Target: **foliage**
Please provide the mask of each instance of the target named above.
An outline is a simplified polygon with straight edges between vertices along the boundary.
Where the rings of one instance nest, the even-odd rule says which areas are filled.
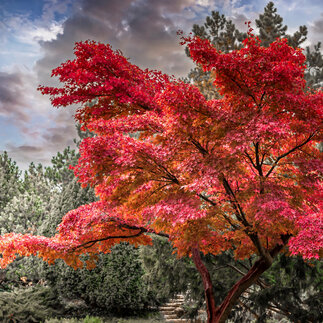
[[[79,156],[74,149],[67,147],[62,153],[58,152],[56,156],[52,157],[51,163],[51,167],[46,167],[45,173],[46,177],[53,181],[55,184],[62,185],[67,185],[73,180],[74,176],[69,167],[71,165],[75,165]]]
[[[307,263],[300,257],[294,257],[289,259],[282,254],[277,261],[269,271],[263,275],[264,285],[259,292],[251,295],[249,299],[251,302],[250,306],[260,314],[259,320],[269,318],[276,312],[287,317],[292,322],[300,321],[301,322],[319,322],[323,320],[323,311],[320,305],[322,303],[323,279],[322,262],[315,261]],[[265,307],[276,310],[275,312],[266,310]]]
[[[318,44],[314,46],[314,50],[312,52],[309,47],[306,48],[307,66],[307,71],[306,75],[309,88],[321,88],[323,84],[323,58],[321,50],[321,42],[318,43]]]
[[[137,313],[146,310],[148,305],[152,306],[156,305],[154,300],[155,298],[152,293],[148,294],[146,285],[143,280],[143,270],[137,249],[126,244],[120,244],[113,247],[110,254],[104,255],[99,255],[97,266],[90,271],[84,268],[76,271],[61,263],[57,264],[48,270],[46,279],[48,280],[52,288],[56,290],[60,298],[69,299],[83,299],[88,306],[87,311],[91,311],[91,309],[96,313],[112,313],[126,315]]]
[[[56,319],[54,318],[48,319],[44,322],[46,323],[103,323],[102,319],[98,317],[90,316],[87,315],[84,319],[79,319],[73,318],[69,319],[63,318],[65,319]]]
[[[268,46],[278,38],[287,37],[289,44],[295,48],[300,46],[306,40],[307,30],[306,26],[300,26],[298,31],[291,35],[286,34],[287,26],[284,26],[282,17],[278,14],[274,5],[271,1],[256,21],[256,25],[259,29],[258,37],[262,40],[262,46]],[[192,30],[193,34],[206,39],[210,40],[215,47],[220,46],[221,50],[225,52],[231,51],[234,47],[221,47],[222,39],[218,36],[224,33],[221,30],[224,24],[220,24],[219,21],[226,22],[226,17],[217,12],[213,12],[210,16],[206,18],[204,26],[195,25]],[[312,51],[308,46],[306,49],[306,63],[305,78],[307,82],[307,87],[312,88],[318,88],[322,86],[323,75],[322,72],[322,54],[320,50],[321,43],[317,43]],[[197,67],[190,72],[188,81],[193,81],[207,99],[218,98],[219,94],[213,86],[213,79],[210,72],[203,71],[201,67]],[[279,307],[280,301],[276,299],[278,294],[273,285],[267,285],[271,287],[261,294],[263,294],[262,302],[257,302],[257,308],[245,299],[242,300],[250,305],[255,312],[263,312],[267,310],[266,315],[270,315],[274,313],[268,310],[268,303],[275,307],[270,300],[275,300]],[[294,278],[293,284],[289,285],[289,291],[300,297],[304,294],[304,290],[298,288],[299,283],[302,279],[296,272]],[[244,272],[246,268],[241,267],[241,265],[230,258],[230,254],[227,254],[228,259],[219,258],[216,267],[225,265],[237,267]],[[248,310],[240,306],[240,311],[236,306],[234,320],[245,318]],[[312,306],[308,302],[306,309],[308,315],[317,311],[317,307],[313,301]],[[241,42],[231,34],[231,40],[237,48],[242,46]],[[316,291],[320,290],[312,279],[312,284],[307,285],[307,289]],[[294,263],[293,258],[285,258],[287,266]],[[259,291],[259,288],[250,293],[251,297],[255,297]],[[277,264],[273,266],[277,271],[272,275],[280,275]],[[308,271],[309,267],[303,262],[303,270]],[[214,286],[218,285],[213,274],[212,279]],[[293,313],[293,307],[290,307],[288,312]],[[229,274],[222,277],[230,277],[230,272]],[[316,272],[316,279],[320,274]],[[282,286],[281,282],[276,285]],[[215,272],[211,269],[211,273]],[[272,268],[269,272],[273,272]],[[302,310],[305,311],[305,306]]]
[[[179,258],[175,255],[175,251],[171,246],[167,239],[159,237],[153,237],[153,245],[141,247],[140,252],[140,256],[142,260],[144,271],[145,272],[144,279],[147,285],[148,292],[154,295],[160,303],[164,303],[165,301],[179,293],[190,290],[191,281],[197,282],[200,288],[200,278],[194,267],[191,260],[187,257]]]
[[[16,289],[10,292],[0,292],[0,316],[1,322],[19,322],[23,323],[38,322],[44,321],[48,317],[61,314],[60,306],[57,302],[56,297],[50,289],[45,287],[31,287],[24,289]]]
[[[4,214],[3,213],[3,209],[12,198],[21,191],[22,184],[20,178],[20,172],[18,167],[15,162],[10,159],[6,151],[0,155],[0,215]]]
[[[142,310],[147,304],[154,305],[154,296],[151,292],[148,299],[146,295],[146,285],[140,282],[143,272],[137,250],[130,246],[123,245],[114,249],[110,255],[101,255],[96,270],[91,271],[84,269],[74,273],[65,263],[59,262],[52,266],[47,266],[36,257],[20,258],[5,269],[3,281],[7,289],[24,284],[21,279],[25,277],[31,285],[41,280],[45,280],[55,292],[60,299],[84,299],[97,311],[117,311],[127,307],[128,312],[134,312]],[[24,233],[29,232],[42,234],[46,236],[53,235],[63,215],[69,211],[82,205],[97,200],[91,187],[83,188],[77,182],[69,165],[77,162],[78,153],[68,148],[52,158],[52,166],[44,168],[40,165],[36,166],[32,163],[25,175],[22,183],[23,191],[17,193],[6,205],[0,218],[2,234],[13,231]],[[116,277],[121,271],[125,274],[124,269],[128,271],[132,276],[128,278],[123,276]],[[89,307],[81,309],[70,309],[71,311],[83,313],[89,310]],[[84,138],[84,132],[79,132]],[[114,265],[110,261],[115,261]]]
[[[194,24],[192,30],[193,34],[201,38],[209,40],[215,48],[224,52],[228,52],[242,47],[242,42],[248,35],[239,31],[232,22],[233,21],[227,19],[222,13],[222,15],[217,11],[212,11],[210,16],[207,16],[204,25],[200,25]],[[197,66],[189,72],[186,82],[193,81],[195,85],[199,88],[201,92],[208,100],[219,97],[216,89],[213,85],[213,81],[211,77],[211,73],[203,71],[200,66]],[[189,56],[189,51],[186,47],[186,54]]]
[[[131,242],[149,243],[149,238],[135,228],[149,226],[146,230],[168,231],[180,253],[186,253],[193,242],[199,244],[202,251],[208,251],[212,242],[212,253],[216,254],[234,245],[236,257],[243,258],[260,248],[260,240],[266,239],[271,247],[280,241],[280,235],[287,233],[299,237],[291,239],[292,252],[299,251],[309,257],[318,257],[319,246],[315,250],[304,242],[317,219],[318,206],[315,186],[319,179],[315,172],[319,158],[318,151],[313,144],[318,139],[319,109],[322,98],[321,93],[304,93],[303,88],[304,57],[299,50],[294,50],[283,41],[278,40],[268,48],[262,47],[257,39],[251,37],[245,43],[246,48],[224,55],[219,53],[205,40],[194,38],[185,40],[191,50],[191,56],[207,70],[216,69],[216,82],[223,98],[216,101],[207,101],[198,93],[196,88],[171,79],[156,72],[145,72],[129,64],[119,53],[113,53],[108,46],[86,42],[77,44],[78,63],[68,62],[55,70],[54,74],[61,74],[61,81],[74,81],[75,92],[65,93],[65,89],[43,88],[43,92],[54,94],[53,104],[57,105],[88,101],[93,94],[88,93],[89,83],[96,82],[90,92],[107,91],[96,106],[81,109],[77,117],[91,130],[97,132],[97,137],[84,139],[81,148],[81,158],[75,172],[83,183],[95,186],[102,200],[68,213],[59,227],[61,232],[51,240],[51,247],[45,239],[35,242],[44,257],[48,257],[50,249],[55,250],[55,254],[72,264],[77,258],[70,259],[63,249],[76,247],[74,255],[80,255],[83,249],[77,246],[88,242],[87,252],[106,251],[121,238],[104,240],[114,231],[117,236],[124,236],[127,229]],[[104,76],[99,68],[104,57],[106,65],[116,64],[114,74],[119,73],[126,81],[129,71],[137,73],[133,81],[138,83],[137,96],[133,96],[113,76],[104,87],[96,81]],[[237,193],[241,201],[239,207],[245,208],[247,213],[236,212],[237,203],[232,200],[231,206],[224,202],[227,197],[238,200]],[[240,223],[259,233],[259,237],[244,233]],[[121,133],[138,131],[143,132],[139,140]],[[213,195],[222,203],[215,210],[209,197]],[[30,244],[35,238],[24,236],[21,244]],[[107,98],[119,103],[104,109]],[[149,82],[155,86],[146,93],[138,90],[148,86]],[[79,78],[82,64],[87,67],[86,74]],[[225,235],[217,235],[210,227],[225,231]],[[235,113],[240,119],[228,119],[224,116]],[[122,111],[126,106],[128,114],[134,113],[138,115],[123,116]],[[287,197],[291,194],[302,197],[303,201]],[[202,140],[214,145],[211,152]],[[127,224],[120,230],[116,224],[123,221]],[[100,244],[88,243],[93,240],[103,239]],[[82,220],[82,225],[75,226],[75,219]],[[127,79],[126,83],[134,91],[134,85]],[[285,113],[277,114],[283,105]],[[147,200],[148,194],[159,192]],[[305,205],[305,200],[313,201],[311,205]],[[91,222],[90,230],[82,231]],[[285,157],[289,164],[279,162]],[[166,182],[162,187],[159,183],[159,179]],[[187,123],[196,125],[187,129]],[[187,111],[188,104],[195,107]],[[184,230],[188,236],[178,234]],[[279,213],[282,220],[276,221]],[[225,244],[225,240],[230,241],[230,246]],[[113,213],[119,216],[108,217]],[[108,91],[115,86],[114,92]],[[145,111],[147,105],[151,110]],[[242,183],[237,187],[237,181]],[[262,225],[258,227],[261,218]]]
[[[232,22],[218,12],[212,11],[211,15],[206,17],[205,25],[194,25],[192,31],[194,35],[204,39],[208,39],[216,48],[224,52],[228,52],[242,47],[242,40],[246,38],[246,34],[238,30]],[[259,15],[259,18],[254,21],[258,29],[258,36],[262,43],[262,45],[267,47],[278,38],[286,38],[289,45],[295,48],[300,47],[302,43],[306,40],[307,34],[307,26],[300,26],[298,30],[291,35],[287,34],[287,26],[283,24],[283,18],[278,14],[273,2],[269,2],[264,9],[264,13]],[[322,63],[323,59],[320,49],[320,43],[314,46],[314,51],[310,47],[306,47],[306,62],[307,68],[305,72],[305,78],[307,82],[307,86],[311,88],[318,88],[322,86],[321,82],[323,81]],[[199,88],[201,92],[207,99],[218,98],[219,94],[213,84],[213,79],[209,71],[203,71],[200,65],[192,69],[189,74],[185,82],[193,82]]]
[[[52,72],[65,85],[61,88],[40,87],[42,93],[51,95],[53,106],[64,106],[74,103],[83,105],[76,115],[83,128],[95,133],[94,137],[84,139],[80,146],[80,159],[74,170],[83,186],[93,186],[100,200],[66,213],[53,238],[11,233],[2,236],[0,241],[1,261],[3,267],[14,260],[17,254],[24,255],[35,254],[52,264],[58,257],[74,268],[83,267],[82,254],[88,254],[87,268],[94,268],[97,253],[108,253],[114,245],[125,239],[135,245],[151,243],[150,233],[168,237],[180,256],[191,255],[202,276],[206,295],[212,300],[209,273],[200,258],[199,251],[216,256],[225,252],[233,252],[236,260],[259,256],[246,275],[242,278],[224,300],[218,310],[227,315],[235,299],[255,281],[261,273],[268,269],[279,252],[288,249],[291,254],[300,254],[305,258],[319,258],[322,250],[321,199],[320,193],[322,161],[317,145],[321,140],[322,92],[306,91],[304,78],[305,58],[300,49],[289,47],[287,39],[278,39],[267,47],[261,46],[261,40],[253,35],[250,29],[241,49],[225,53],[218,51],[208,40],[195,37],[182,37],[182,43],[188,46],[191,58],[211,74],[221,98],[207,101],[197,88],[156,71],[141,70],[108,45],[88,41],[75,44],[75,60],[64,63]],[[215,308],[214,301],[206,303]]]
[[[58,192],[51,181],[44,175],[44,171],[41,165],[34,165],[32,162],[27,171],[25,172],[23,180],[15,176],[20,189],[15,191],[12,197],[0,211],[0,230],[2,234],[14,231],[22,233],[40,234],[43,233],[42,229],[47,218],[53,209],[53,202],[58,198]],[[31,282],[35,283],[41,279],[41,274],[42,262],[38,259],[33,257],[27,258],[23,258],[19,257],[18,261],[10,265],[5,271],[5,278],[6,284],[16,286],[22,283],[20,277],[27,277]],[[16,174],[21,173],[16,166]],[[13,190],[16,186],[11,183]]]

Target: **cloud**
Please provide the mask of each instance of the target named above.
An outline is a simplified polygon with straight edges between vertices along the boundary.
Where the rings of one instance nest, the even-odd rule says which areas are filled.
[[[9,121],[15,123],[25,122],[29,122],[30,118],[27,112],[23,107],[25,105],[24,94],[23,87],[24,89],[24,84],[23,75],[18,73],[10,73],[0,72],[0,116],[11,120]]]
[[[42,83],[47,81],[51,69],[57,66],[63,61],[72,57],[74,42],[90,39],[110,44],[116,49],[120,49],[126,56],[131,58],[131,62],[145,68],[159,69],[167,73],[183,76],[187,74],[191,66],[191,62],[187,59],[183,49],[179,44],[179,39],[175,32],[183,26],[176,23],[171,17],[183,14],[183,11],[195,2],[191,0],[143,0],[139,1],[129,0],[120,1],[116,0],[105,1],[101,0],[85,0],[70,18],[65,21],[63,33],[54,40],[40,43],[45,57],[38,61],[36,66]]]
[[[68,145],[73,145],[72,139],[76,137],[75,125],[73,115],[75,108],[58,109],[50,107],[49,98],[41,96],[36,90],[38,84],[49,85],[57,85],[57,80],[50,78],[51,70],[67,59],[73,57],[73,48],[76,41],[91,39],[111,44],[116,49],[121,49],[126,56],[130,56],[132,62],[144,68],[148,67],[161,70],[171,74],[186,75],[192,63],[186,57],[183,48],[178,44],[179,40],[175,32],[182,26],[172,19],[182,15],[184,9],[195,3],[193,0],[167,0],[163,1],[153,0],[127,0],[121,1],[85,0],[74,5],[72,15],[63,23],[54,20],[58,13],[63,14],[72,1],[59,1],[53,0],[47,2],[43,9],[43,15],[38,19],[32,19],[27,15],[6,16],[5,26],[0,25],[15,36],[18,43],[28,44],[35,49],[39,47],[42,58],[37,61],[34,69],[23,70],[11,67],[9,72],[1,74],[0,99],[1,104],[0,123],[8,122],[10,138],[0,131],[2,147],[25,168],[30,161],[48,163],[51,156]],[[18,128],[19,140],[13,134]],[[59,4],[60,8],[55,6]]]
[[[321,12],[321,14],[319,18],[309,25],[309,32],[311,35],[311,45],[314,45],[318,43],[319,42],[323,42],[323,36],[322,38],[323,32],[323,12]]]
[[[1,127],[0,132],[1,150],[7,150],[10,156],[14,158],[24,170],[28,165],[32,161],[48,164],[52,156],[64,148],[68,145],[73,146],[73,139],[76,135],[73,117],[74,108],[59,111],[50,105],[48,98],[43,97],[36,89],[38,85],[36,75],[31,72],[17,70],[10,73],[0,72],[0,123]]]
[[[176,76],[186,76],[193,64],[186,56],[184,48],[179,45],[179,39],[176,33],[179,28],[189,33],[194,23],[203,24],[207,15],[210,15],[212,10],[218,10],[231,19],[241,31],[247,30],[244,21],[258,19],[258,12],[262,12],[268,1],[234,0],[113,0],[46,0],[41,15],[33,18],[31,13],[16,15],[7,15],[0,22],[0,39],[4,45],[0,51],[1,58],[7,56],[6,51],[16,52],[15,58],[28,65],[29,69],[7,67],[5,72],[0,73],[0,124],[12,124],[9,133],[19,132],[21,139],[10,138],[0,130],[1,140],[11,156],[24,167],[31,161],[48,163],[52,155],[70,145],[76,134],[73,116],[75,107],[57,109],[50,106],[49,98],[41,96],[36,90],[38,84],[57,86],[59,81],[50,77],[52,69],[68,59],[72,59],[74,43],[89,39],[111,44],[114,49],[120,49],[131,62],[143,68],[157,69]],[[310,32],[315,40],[321,37],[323,19],[321,15],[311,25]],[[281,1],[276,1],[278,12],[283,18],[294,13]],[[35,65],[29,64],[33,58]],[[294,0],[300,3],[304,0]],[[22,52],[26,58],[22,58]],[[12,38],[16,43],[12,43]]]

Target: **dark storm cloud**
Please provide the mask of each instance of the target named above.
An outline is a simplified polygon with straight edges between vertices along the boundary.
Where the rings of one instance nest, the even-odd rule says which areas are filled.
[[[34,161],[36,164],[40,162],[41,163],[48,164],[48,161],[50,158],[49,152],[44,149],[44,148],[40,146],[24,145],[20,145],[16,146],[11,144],[7,144],[6,149],[10,157],[14,159],[17,163],[21,165],[23,169],[27,169],[30,162]]]
[[[137,64],[143,68],[159,69],[167,73],[181,75],[186,75],[192,65],[185,55],[184,50],[179,44],[179,39],[176,33],[178,29],[184,27],[178,25],[170,18],[174,15],[180,15],[186,6],[195,3],[190,0],[126,0],[122,1],[116,0],[105,1],[101,0],[84,0],[74,14],[64,24],[64,32],[51,42],[42,42],[41,46],[45,57],[37,62],[37,67],[40,83],[48,82],[48,76],[51,70],[67,59],[73,57],[74,42],[90,39],[111,44],[114,49],[121,49],[125,56],[130,58],[132,63]]]
[[[15,124],[28,121],[29,117],[27,113],[24,109],[25,104],[24,91],[21,90],[24,88],[23,76],[17,72],[18,73],[10,73],[0,72],[0,116],[4,117],[8,119]]]
[[[76,136],[76,133],[75,126],[71,127],[70,123],[70,119],[64,118],[67,120],[63,120],[58,125],[59,126],[46,129],[46,131],[42,136],[43,139],[53,147],[62,146],[62,144],[69,145],[73,145],[73,140]]]
[[[75,41],[83,41],[89,39],[111,44],[114,49],[121,49],[125,56],[130,58],[131,62],[145,68],[159,69],[167,73],[182,76],[186,75],[192,65],[185,55],[184,48],[179,45],[179,39],[176,33],[179,28],[184,28],[188,26],[178,25],[173,20],[175,15],[180,16],[187,5],[193,4],[194,0],[108,0],[85,0],[80,2],[74,13],[65,22],[63,26],[63,33],[58,35],[54,40],[40,42],[43,58],[36,63],[36,71],[39,84],[57,86],[57,80],[50,78],[51,70],[67,60],[73,58],[73,49]],[[52,154],[68,145],[73,145],[72,139],[76,137],[74,120],[72,115],[76,108],[67,107],[63,109],[59,109],[55,115],[51,115],[51,125],[42,130],[40,135],[43,145],[37,146],[34,153],[23,148],[22,154],[30,156],[29,160],[36,156]]]
[[[45,130],[45,134],[41,134],[40,136],[43,140],[43,143],[28,144],[16,145],[9,143],[5,146],[5,150],[7,150],[9,154],[23,169],[27,169],[30,162],[41,163],[48,166],[50,159],[51,161],[52,156],[56,155],[57,151],[62,151],[65,147],[69,146],[74,147],[73,139],[77,136],[76,135],[75,127],[71,126],[67,121],[65,126],[60,126],[53,128],[49,128]]]
[[[323,12],[322,12],[319,19],[315,20],[312,24],[309,29],[309,31],[311,34],[311,44],[314,45],[319,42],[323,43]]]

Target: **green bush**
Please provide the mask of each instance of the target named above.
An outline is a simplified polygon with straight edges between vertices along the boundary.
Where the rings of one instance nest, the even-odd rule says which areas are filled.
[[[91,315],[91,310],[96,314],[113,313],[119,315],[132,315],[146,310],[150,306],[156,305],[155,299],[151,293],[148,296],[147,287],[143,279],[144,273],[138,249],[126,243],[122,243],[113,247],[110,254],[103,254],[99,256],[97,267],[92,270],[82,269],[75,270],[67,266],[62,262],[48,268],[46,279],[49,285],[54,288],[61,299],[66,301],[76,299],[82,299],[88,306],[87,310]],[[80,311],[77,315],[81,315]]]
[[[17,288],[10,292],[0,292],[0,321],[4,323],[15,322],[19,323],[40,322],[44,321],[47,317],[62,315],[63,310],[60,304],[59,304],[55,295],[49,288],[37,286],[38,287]]]
[[[87,315],[84,319],[78,319],[74,318],[66,319],[68,318],[60,319],[54,318],[48,319],[44,322],[47,323],[103,323],[102,319],[98,317],[94,317],[90,316]]]

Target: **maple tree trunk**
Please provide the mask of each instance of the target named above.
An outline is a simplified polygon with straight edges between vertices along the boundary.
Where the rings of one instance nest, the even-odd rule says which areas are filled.
[[[200,256],[200,251],[196,248],[192,248],[192,257],[196,267],[200,274],[202,278],[204,288],[207,312],[207,323],[219,323],[225,322],[229,315],[233,307],[242,293],[254,283],[256,282],[263,272],[270,268],[271,264],[262,258],[255,262],[255,263],[244,277],[243,277],[232,287],[223,301],[220,306],[216,307],[215,302],[213,291],[213,287],[210,275]]]
[[[214,320],[209,322],[216,323],[220,323],[225,322],[229,315],[233,307],[236,303],[241,294],[249,288],[253,284],[257,281],[261,274],[271,267],[271,264],[266,261],[266,260],[262,258],[257,260],[245,276],[244,276],[238,281],[234,285],[227,294],[221,305],[217,307],[215,312],[213,316]]]
[[[200,274],[202,279],[204,288],[206,304],[207,312],[207,319],[208,317],[207,323],[212,323],[216,322],[215,319],[216,307],[215,300],[213,292],[213,287],[211,279],[209,272],[206,267],[202,261],[200,254],[200,252],[198,248],[192,248],[192,257],[196,267]]]
[[[226,321],[233,307],[237,302],[241,294],[245,291],[258,280],[262,273],[271,267],[272,263],[264,257],[259,258],[245,275],[238,281],[234,284],[221,304],[217,308],[215,305],[215,301],[213,291],[213,287],[210,275],[200,256],[200,252],[198,248],[192,248],[192,257],[196,267],[200,273],[203,281],[207,310],[207,316],[208,318],[207,323],[222,323]],[[281,236],[282,243],[275,246],[269,254],[273,259],[287,243],[291,235],[287,234]]]

